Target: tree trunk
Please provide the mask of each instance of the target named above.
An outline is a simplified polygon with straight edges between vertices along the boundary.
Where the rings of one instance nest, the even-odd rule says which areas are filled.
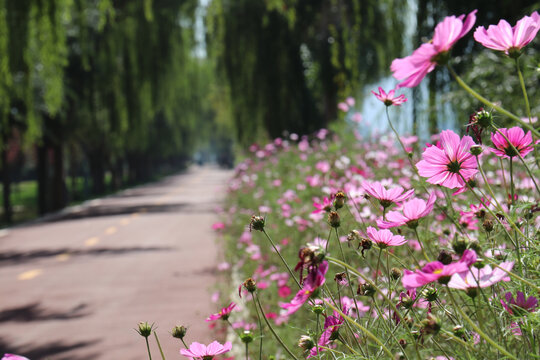
[[[2,133],[2,149],[1,153],[2,161],[2,173],[3,195],[4,219],[7,224],[11,224],[13,219],[12,220],[13,211],[12,213],[11,196],[11,183],[9,167],[7,152],[8,154],[8,135],[5,129]]]
[[[41,216],[48,212],[47,195],[48,174],[47,167],[47,145],[45,139],[42,145],[37,146],[37,170],[38,192],[38,211]]]
[[[67,203],[67,197],[64,178],[64,169],[63,152],[63,148],[62,144],[57,144],[59,145],[54,146],[54,173],[52,181],[52,210],[54,211],[59,210],[65,207]]]

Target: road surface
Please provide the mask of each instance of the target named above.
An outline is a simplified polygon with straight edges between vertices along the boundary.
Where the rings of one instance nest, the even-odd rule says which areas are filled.
[[[189,328],[186,341],[208,342],[213,339],[204,318],[219,309],[210,300],[209,291],[215,279],[218,251],[211,225],[217,220],[216,209],[224,198],[226,181],[232,172],[211,168],[191,168],[186,173],[169,177],[160,182],[127,190],[111,197],[95,200],[43,221],[5,230],[0,239],[0,352],[14,352],[28,357],[32,360],[115,360],[146,359],[145,340],[133,331],[139,321],[155,322],[160,340],[169,359],[179,359],[180,342],[168,334],[175,325],[184,325]],[[153,346],[153,359],[160,358],[157,348]]]

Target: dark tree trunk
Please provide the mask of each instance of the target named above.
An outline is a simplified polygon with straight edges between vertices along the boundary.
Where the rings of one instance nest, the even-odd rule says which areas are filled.
[[[37,168],[38,194],[38,210],[40,215],[44,215],[48,211],[47,196],[48,173],[47,152],[48,147],[45,138],[43,144],[37,146]]]
[[[8,157],[8,133],[4,130],[2,133],[2,149],[1,153],[2,161],[2,175],[3,193],[3,197],[4,219],[7,224],[11,224],[13,219],[12,218],[13,213],[11,203],[11,181],[9,168]]]
[[[92,191],[93,195],[99,195],[105,193],[105,169],[103,156],[101,151],[97,150],[90,153],[88,157],[89,157],[90,174],[92,181]]]
[[[63,148],[62,144],[57,144],[59,145],[54,146],[54,175],[52,179],[52,206],[51,210],[54,211],[59,210],[65,207],[67,203],[66,189],[65,185],[64,174]]]

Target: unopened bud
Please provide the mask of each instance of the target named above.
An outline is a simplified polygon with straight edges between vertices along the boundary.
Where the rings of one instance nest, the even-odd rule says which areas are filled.
[[[248,278],[243,284],[244,288],[249,292],[252,293],[256,291],[257,290],[256,281],[252,278]]]
[[[482,250],[479,242],[477,241],[471,241],[469,244],[468,248],[475,251],[477,254],[481,254],[482,252]]]
[[[331,227],[337,228],[339,227],[341,222],[339,214],[335,211],[331,211],[328,215],[328,221]]]
[[[494,228],[494,224],[492,220],[490,219],[485,219],[482,225],[485,231],[488,233],[492,232]]]
[[[248,344],[252,342],[254,338],[252,331],[246,330],[241,334],[240,333],[240,338],[243,343]]]
[[[394,280],[398,280],[402,275],[402,271],[400,269],[393,267],[390,272],[390,277]]]
[[[342,191],[338,191],[335,195],[334,203],[333,204],[336,209],[339,209],[343,207],[345,203],[346,197],[345,193]]]
[[[430,302],[436,301],[438,298],[438,292],[436,288],[430,287],[425,289],[424,289],[422,293],[425,299]]]
[[[187,328],[183,326],[175,326],[172,330],[172,332],[171,333],[174,338],[183,339],[185,336],[187,332]]]
[[[403,348],[405,348],[408,344],[406,340],[404,339],[400,339],[399,341],[399,345]]]
[[[360,243],[360,247],[362,247],[362,249],[361,253],[363,257],[365,256],[364,252],[367,250],[371,249],[373,244],[371,240],[367,238],[362,238],[362,239]]]
[[[310,351],[315,345],[314,341],[312,340],[310,336],[304,335],[302,335],[299,340],[298,342],[298,346],[306,352]]]
[[[457,238],[450,244],[452,245],[452,249],[459,255],[462,255],[467,248],[469,243],[467,239],[463,238]]]
[[[358,295],[371,297],[375,295],[376,292],[376,288],[370,283],[366,282],[358,285],[357,293]]]
[[[449,251],[445,250],[441,250],[438,255],[437,260],[443,264],[446,265],[450,264],[452,261],[452,255]]]
[[[264,231],[265,222],[265,218],[261,216],[258,216],[254,215],[251,217],[250,226],[249,224],[250,231],[253,230],[260,231]]]
[[[324,312],[325,308],[321,305],[317,304],[318,305],[314,305],[311,310],[315,313],[315,314],[320,315]]]
[[[452,331],[455,336],[462,339],[466,340],[467,336],[467,333],[463,326],[458,325],[454,327]]]
[[[136,330],[140,335],[146,338],[147,338],[151,335],[153,328],[153,324],[151,325],[147,323],[149,322],[139,322],[138,327]]]
[[[480,155],[483,151],[483,149],[481,145],[472,145],[470,149],[470,153],[475,156],[476,156]]]
[[[474,287],[470,287],[466,289],[466,293],[469,297],[474,298],[478,295],[478,288]]]
[[[475,115],[476,124],[485,129],[490,128],[493,122],[493,117],[491,113],[483,109],[479,110]]]

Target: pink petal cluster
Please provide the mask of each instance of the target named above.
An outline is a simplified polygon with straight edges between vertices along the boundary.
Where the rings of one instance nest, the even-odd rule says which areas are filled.
[[[372,242],[377,243],[381,247],[394,246],[404,245],[407,241],[404,236],[398,235],[394,235],[389,229],[377,230],[369,225],[366,230],[368,237]]]
[[[495,148],[490,150],[499,157],[507,158],[511,158],[518,155],[514,149],[510,146],[505,138],[505,136],[519,153],[523,157],[533,150],[532,141],[532,135],[529,130],[526,135],[521,127],[514,127],[509,129],[503,128],[496,132],[491,134],[491,139]]]
[[[475,40],[488,48],[500,51],[503,51],[507,54],[517,52],[532,41],[540,29],[540,16],[536,10],[531,16],[526,16],[519,20],[513,28],[507,21],[503,19],[496,25],[490,25],[487,30],[482,26],[478,27],[474,33]]]
[[[1,360],[29,360],[28,358],[18,355],[6,353],[2,358]]]
[[[232,311],[236,306],[235,302],[231,302],[228,306],[221,309],[218,313],[210,315],[206,320],[208,322],[220,319],[227,320],[229,316]]]
[[[457,274],[464,274],[468,272],[471,265],[476,262],[477,256],[475,252],[467,249],[463,254],[461,259],[457,262],[446,265],[438,261],[431,262],[426,265],[420,270],[416,270],[415,272],[405,269],[402,279],[402,283],[405,289],[414,289],[435,281],[441,279],[441,281],[446,281],[450,280],[452,275]]]
[[[386,220],[378,220],[377,223],[378,227],[384,229],[405,225],[414,226],[418,220],[428,215],[432,211],[436,198],[436,196],[433,192],[429,197],[427,202],[422,199],[415,198],[404,203],[402,207],[401,211],[390,211],[386,216]]]
[[[464,275],[454,274],[451,278],[448,284],[448,287],[457,289],[466,290],[470,288],[478,288],[476,287],[485,288],[501,281],[511,281],[507,273],[513,268],[514,262],[503,262],[497,268],[493,269],[488,265],[487,265],[480,269],[473,267]]]
[[[326,197],[325,196],[322,202],[323,203],[320,203],[316,201],[313,202],[313,206],[317,209],[312,212],[314,214],[315,214],[323,212],[328,212],[331,210],[332,206],[333,205],[331,200]]]
[[[323,347],[328,348],[335,335],[341,326],[344,322],[344,319],[339,312],[334,311],[333,315],[327,316],[324,323],[324,329],[317,343],[319,345],[313,347],[307,357],[308,358],[315,357],[326,349],[320,348]],[[343,307],[342,312],[346,314],[348,313],[347,307],[344,304]]]
[[[309,273],[306,279],[303,283],[303,287],[297,293],[290,303],[281,303],[279,304],[282,308],[288,310],[284,316],[288,316],[299,310],[302,306],[310,297],[313,293],[316,290],[325,283],[325,276],[328,269],[328,261],[323,261],[316,269],[312,269]]]
[[[387,106],[399,106],[404,103],[408,100],[403,94],[398,96],[395,96],[395,89],[390,90],[387,95],[387,93],[381,88],[383,87],[378,87],[379,94],[373,91],[371,91],[375,96],[376,98],[382,102]]]
[[[473,10],[465,19],[465,15],[447,17],[435,27],[433,39],[430,43],[424,43],[408,57],[393,60],[391,67],[394,77],[399,80],[405,80],[398,84],[398,87],[414,87],[418,85],[428,73],[432,71],[439,62],[443,62],[443,58],[446,57],[447,53],[457,41],[468,33],[475,23],[477,10]]]
[[[216,356],[227,352],[232,349],[232,342],[227,342],[223,345],[216,341],[214,341],[207,346],[203,344],[197,342],[193,342],[188,349],[181,349],[180,352],[183,356],[189,357],[193,360],[211,360]]]
[[[414,194],[414,189],[409,190],[405,192],[403,188],[399,186],[391,188],[387,190],[379,181],[371,183],[367,181],[362,183],[363,188],[371,197],[376,198],[380,202],[383,207],[387,207],[394,203],[399,203],[404,201],[410,198]]]
[[[478,171],[476,159],[469,151],[471,147],[475,144],[473,140],[470,136],[464,136],[461,140],[458,135],[451,130],[443,130],[440,135],[440,145],[427,147],[422,155],[423,160],[419,161],[416,165],[420,175],[428,178],[426,182],[443,186],[451,189],[458,188],[462,188],[466,185],[465,182],[473,178]]]
[[[525,311],[530,312],[535,311],[538,305],[538,299],[533,296],[526,298],[523,292],[518,291],[515,298],[510,291],[505,294],[505,300],[507,301],[500,300],[503,307],[511,314],[513,314],[517,307]]]

